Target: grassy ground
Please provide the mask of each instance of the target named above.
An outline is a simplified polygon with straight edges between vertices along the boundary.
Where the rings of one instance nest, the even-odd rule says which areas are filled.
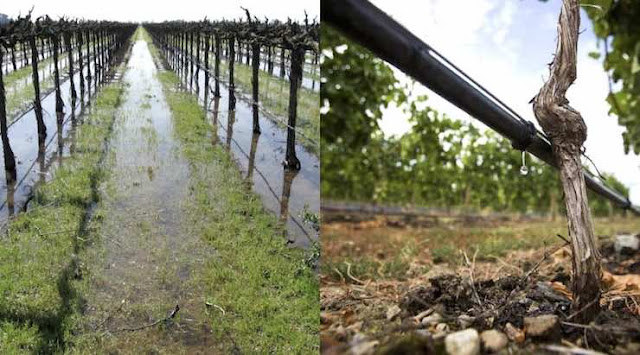
[[[267,110],[286,122],[288,115],[289,89],[289,83],[287,80],[274,76],[263,70],[259,70],[259,92],[260,100]],[[297,127],[302,131],[305,136],[310,138],[318,144],[320,140],[320,101],[319,92],[310,90],[305,88],[300,88],[298,98],[298,118]],[[247,94],[251,93],[252,68],[245,64],[239,64],[236,62],[234,66],[234,73],[237,87]],[[318,145],[302,137],[298,137],[299,141],[311,152],[315,154],[319,154],[319,149]],[[228,78],[228,66],[226,61],[220,61],[220,72],[223,78]],[[278,123],[281,127],[285,127],[282,123]]]
[[[85,124],[79,125],[76,135],[76,150],[56,172],[51,181],[37,187],[34,200],[28,212],[19,215],[8,225],[8,232],[0,244],[0,354],[63,352],[65,339],[69,336],[69,318],[82,309],[82,301],[72,285],[73,280],[80,277],[86,266],[77,262],[77,257],[89,240],[85,227],[89,208],[96,202],[98,195],[96,190],[104,176],[100,162],[104,155],[104,141],[109,135],[116,107],[123,89],[121,85],[111,84],[98,93],[91,114],[85,118]]]
[[[414,227],[399,228],[387,225],[384,218],[376,221],[356,223],[325,223],[322,227],[322,248],[323,252],[321,273],[331,280],[340,280],[344,278],[348,282],[353,282],[347,274],[362,280],[370,279],[385,280],[402,280],[428,272],[436,264],[458,265],[463,261],[463,251],[470,257],[478,250],[477,260],[497,261],[511,251],[534,249],[562,244],[556,234],[566,235],[566,223],[560,219],[554,222],[542,220],[525,222],[517,221],[479,225],[444,224],[430,228]],[[609,236],[620,232],[640,232],[640,220],[631,217],[610,219],[606,218],[596,218],[595,223],[596,235]]]
[[[319,351],[318,330],[318,283],[316,275],[310,266],[314,262],[313,257],[300,250],[287,249],[281,238],[275,217],[263,209],[260,198],[248,190],[234,162],[222,147],[211,145],[211,129],[194,95],[177,91],[178,79],[173,72],[162,72],[159,77],[165,87],[165,94],[175,118],[175,130],[181,142],[183,152],[191,166],[191,180],[189,184],[194,203],[190,208],[189,214],[193,224],[201,228],[202,236],[218,251],[219,259],[206,269],[201,278],[209,297],[226,310],[226,315],[212,314],[211,319],[214,330],[220,338],[228,342],[226,334],[231,334],[236,344],[245,353],[311,353]]]

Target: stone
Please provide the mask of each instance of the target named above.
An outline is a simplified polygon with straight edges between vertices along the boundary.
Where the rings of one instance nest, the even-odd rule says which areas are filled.
[[[480,353],[480,338],[478,333],[474,328],[468,329],[452,333],[446,336],[445,341],[445,348],[448,354],[453,355],[476,355]]]
[[[640,248],[640,242],[639,238],[635,235],[627,234],[616,235],[614,245],[614,250],[619,254],[629,254],[639,250]]]
[[[434,312],[434,310],[430,308],[430,309],[424,311],[417,314],[414,318],[418,323],[424,318],[427,316],[428,316]]]
[[[491,353],[496,353],[506,347],[508,343],[508,337],[503,333],[494,329],[481,332],[480,336],[483,348],[486,352]]]
[[[372,354],[379,343],[377,340],[371,341],[366,335],[359,333],[354,336],[349,343],[350,353],[354,355],[361,355]]]
[[[612,353],[624,355],[640,354],[640,343],[635,343],[631,342],[633,343],[619,344]]]
[[[347,337],[347,331],[342,325],[338,325],[334,330],[334,334],[337,340],[345,340]]]
[[[375,349],[379,345],[379,341],[360,341],[360,342],[353,344],[350,348],[350,353],[354,355],[362,355],[373,354]]]
[[[401,312],[401,310],[399,306],[397,305],[393,305],[387,309],[386,316],[387,320],[390,321],[394,320]]]
[[[346,329],[354,333],[359,333],[361,330],[364,323],[363,321],[357,321],[359,322],[355,322],[347,326]]]
[[[462,315],[458,316],[458,323],[460,327],[464,329],[470,327],[473,323],[475,321],[475,317],[470,316],[466,314],[460,314]]]
[[[561,335],[560,323],[558,316],[552,314],[543,315],[534,317],[525,317],[523,318],[525,334],[529,337],[539,339],[550,340],[559,339]]]
[[[444,338],[448,334],[450,330],[449,326],[445,323],[439,323],[435,326],[434,331],[433,338],[436,339],[440,339]]]
[[[524,342],[525,338],[525,332],[514,326],[510,323],[505,324],[505,332],[509,339],[514,342],[518,344],[520,344]]]
[[[439,323],[443,320],[443,317],[438,313],[434,313],[430,315],[423,318],[422,317],[421,324],[424,326],[428,326]]]

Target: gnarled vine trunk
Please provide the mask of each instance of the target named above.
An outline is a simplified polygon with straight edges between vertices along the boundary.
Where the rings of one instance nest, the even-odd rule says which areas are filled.
[[[580,20],[579,5],[578,0],[563,0],[558,26],[558,41],[554,60],[550,67],[550,76],[534,99],[533,108],[536,118],[551,141],[553,151],[560,174],[567,213],[569,235],[571,240],[573,270],[572,287],[574,312],[579,312],[577,318],[585,322],[594,318],[599,309],[599,300],[601,292],[601,274],[600,257],[595,238],[580,156],[582,147],[587,135],[587,128],[579,112],[572,108],[564,95],[577,76],[577,45]]]

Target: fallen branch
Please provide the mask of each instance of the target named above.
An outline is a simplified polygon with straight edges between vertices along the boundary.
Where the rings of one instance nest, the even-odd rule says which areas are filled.
[[[600,332],[608,332],[614,334],[637,334],[640,330],[640,329],[629,327],[629,328],[609,326],[601,326],[593,324],[584,324],[562,321],[561,324],[567,326],[576,328],[592,330],[596,330]]]
[[[469,284],[473,292],[473,294],[479,307],[484,310],[483,304],[481,301],[478,293],[475,286],[474,273],[476,257],[478,253],[479,249],[476,249],[471,264],[470,262],[466,253],[467,252],[463,252],[463,257],[464,255],[465,262],[469,268],[470,280]]]
[[[117,307],[112,310],[107,312],[107,317],[99,324],[95,327],[96,330],[101,328],[112,316],[112,314],[120,311],[126,302],[126,300],[131,296],[130,292],[120,303]]]
[[[121,328],[113,332],[114,333],[125,331],[129,331],[131,332],[141,330],[155,326],[163,322],[166,322],[174,318],[178,311],[180,310],[179,305],[176,305],[176,306],[172,312],[166,317],[149,324],[137,327],[131,328]]]
[[[561,238],[566,242],[563,244],[555,247],[550,250],[545,252],[542,258],[520,279],[520,283],[522,283],[528,279],[533,273],[537,271],[542,264],[548,257],[564,247],[571,244],[570,243],[569,241],[562,237]],[[559,233],[558,236],[560,237]]]
[[[576,355],[607,355],[604,353],[595,351],[581,348],[574,348],[556,345],[541,345],[542,348],[556,353]]]
[[[346,269],[347,275],[348,277],[354,281],[356,281],[356,282],[364,285],[367,283],[355,277],[351,274],[351,263],[345,261],[345,263],[347,266],[347,271]]]
[[[506,307],[519,291],[525,290],[528,288],[523,286],[526,281],[533,273],[537,271],[544,261],[551,255],[560,249],[568,245],[569,241],[565,239],[558,235],[562,239],[566,242],[561,245],[557,246],[550,250],[545,252],[542,258],[524,275],[520,279],[516,285],[511,291],[509,295],[496,307],[488,310],[484,310],[478,317],[479,318],[485,317],[491,313],[496,313]],[[473,288],[473,289],[475,293],[475,288]],[[466,259],[466,253],[465,256]]]
[[[573,313],[568,317],[567,316],[566,320],[570,320],[575,317],[582,313],[585,310],[591,307],[593,304],[594,303],[599,301],[599,299],[595,299],[586,305],[582,308]]]

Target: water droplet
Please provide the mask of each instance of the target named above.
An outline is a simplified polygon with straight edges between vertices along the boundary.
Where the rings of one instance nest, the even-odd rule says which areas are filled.
[[[520,171],[521,175],[527,175],[528,173],[528,168],[526,165],[526,152],[524,151],[522,151],[522,167],[521,165]]]

